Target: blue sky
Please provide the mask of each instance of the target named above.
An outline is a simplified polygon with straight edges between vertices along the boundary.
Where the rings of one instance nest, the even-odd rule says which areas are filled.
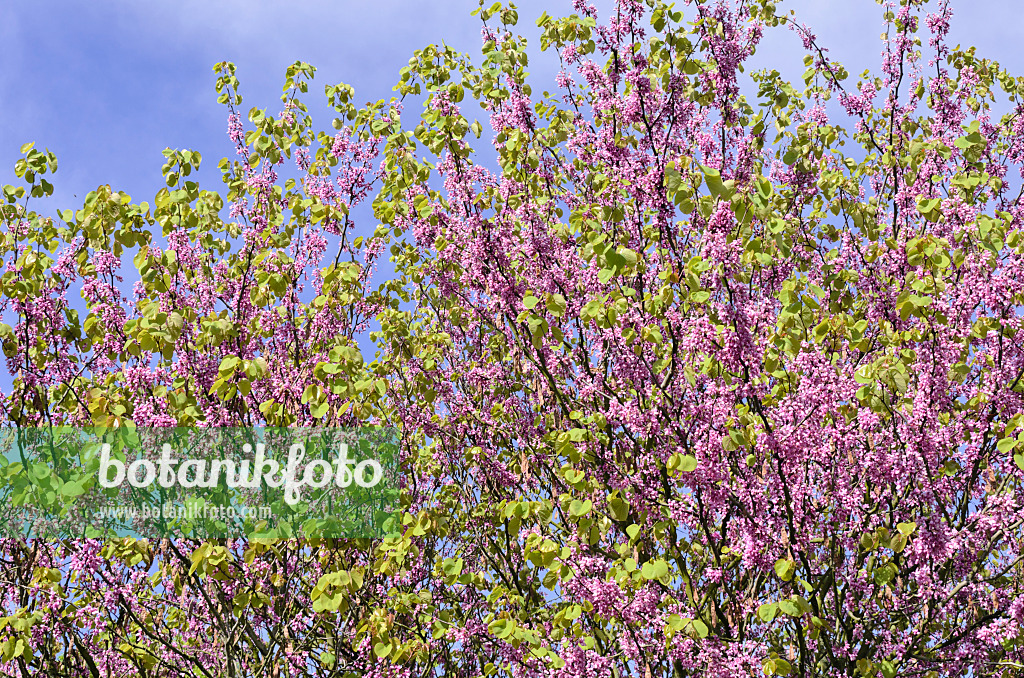
[[[14,183],[13,166],[25,141],[54,150],[60,161],[53,206],[77,207],[85,193],[103,183],[129,192],[136,201],[149,200],[161,186],[162,148],[192,148],[203,153],[205,170],[199,177],[206,188],[217,189],[216,161],[234,153],[226,136],[225,109],[216,103],[212,65],[222,59],[236,62],[242,85],[243,111],[256,104],[276,115],[285,67],[299,58],[319,68],[308,102],[320,104],[323,84],[345,81],[355,86],[357,102],[392,96],[391,87],[414,49],[441,41],[478,55],[480,19],[470,16],[477,0],[377,0],[369,3],[346,0],[108,0],[95,1],[5,0],[0,6],[0,183]],[[881,9],[873,0],[802,0],[782,3],[782,9],[793,8],[854,75],[878,64]],[[1010,0],[962,0],[954,5],[954,42],[977,45],[983,54],[997,59],[1017,74],[1024,74],[1024,17]],[[796,80],[803,69],[799,41],[787,31],[770,32],[757,59]],[[570,0],[519,2],[520,28],[534,43],[539,32],[533,21],[543,10],[553,15],[571,13]],[[553,53],[531,60],[532,74],[550,83],[557,66]],[[329,129],[330,118],[324,108],[312,108],[320,129]],[[598,7],[609,7],[611,0],[599,0]]]

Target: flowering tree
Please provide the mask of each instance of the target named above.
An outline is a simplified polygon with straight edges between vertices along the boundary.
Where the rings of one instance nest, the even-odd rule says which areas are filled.
[[[253,108],[245,131],[233,65],[215,67],[240,159],[222,161],[226,198],[186,179],[201,159],[192,151],[167,152],[167,182],[150,207],[103,186],[56,221],[29,211],[26,200],[49,193],[55,157],[28,147],[16,170],[25,187],[4,187],[3,346],[13,383],[2,404],[11,425],[393,425],[402,432],[405,476],[403,534],[381,540],[3,542],[3,670],[11,675],[638,676],[1009,676],[1024,668],[1024,351],[1018,335],[1024,322],[1023,82],[975,53],[946,46],[951,9],[911,0],[887,5],[882,71],[853,85],[812,34],[766,0],[686,2],[682,11],[657,1],[620,0],[607,21],[580,0],[569,18],[540,17],[542,48],[556,50],[563,66],[555,95],[533,93],[514,6],[483,7],[483,63],[436,45],[417,51],[395,89],[427,100],[417,125],[405,124],[400,100],[357,108],[348,86],[326,87],[338,133],[313,133],[302,95],[314,70],[301,62],[289,69],[279,117]],[[740,78],[765,29],[796,31],[807,52],[803,89],[764,69]],[[379,226],[355,238],[357,206],[368,201]],[[381,254],[390,254],[395,274],[376,288],[370,282]],[[356,343],[375,321],[376,358],[366,363]],[[291,156],[301,177],[282,181],[275,168]],[[133,252],[130,290],[120,260]],[[67,294],[81,289],[85,319]],[[483,107],[483,124],[466,107],[471,100]]]

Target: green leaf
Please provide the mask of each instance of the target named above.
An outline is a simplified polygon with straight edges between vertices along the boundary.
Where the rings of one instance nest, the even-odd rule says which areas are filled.
[[[589,513],[594,505],[590,499],[584,501],[576,500],[572,500],[570,507],[570,514],[577,517],[583,516]]]
[[[779,602],[779,609],[785,614],[792,617],[798,617],[803,616],[799,606],[792,600],[787,599]]]
[[[498,619],[491,622],[488,626],[488,632],[500,639],[506,638],[514,632],[516,625],[514,621],[506,619]]]
[[[232,372],[239,363],[239,358],[236,356],[226,356],[221,362],[219,368],[219,372],[226,373]]]
[[[906,536],[913,534],[917,527],[915,522],[902,522],[897,524],[897,530],[902,534]]]
[[[546,303],[548,311],[557,317],[561,317],[564,315],[566,308],[566,299],[560,294],[553,294]]]
[[[628,518],[630,506],[628,502],[617,496],[611,495],[608,500],[608,509],[612,518],[618,521],[623,521]]]
[[[774,570],[779,577],[784,581],[789,581],[793,578],[796,568],[795,562],[791,559],[779,559],[774,565]]]
[[[64,484],[60,493],[68,497],[78,497],[85,493],[86,491],[82,484],[82,481],[77,481]]]
[[[919,200],[917,204],[918,211],[922,214],[928,214],[940,206],[940,201],[938,198],[926,199]]]
[[[892,563],[889,563],[875,570],[873,574],[873,578],[876,584],[880,586],[884,586],[890,583],[895,577],[897,573],[897,569],[896,565]]]
[[[612,270],[617,271],[622,269],[626,265],[627,261],[626,257],[621,254],[617,251],[610,251],[606,253],[605,258]]]
[[[855,372],[854,377],[855,382],[866,385],[874,383],[874,378],[870,375],[872,371],[870,365],[864,365]]]
[[[668,574],[669,568],[668,563],[662,559],[650,561],[644,563],[641,569],[641,574],[644,579],[651,580],[659,579]]]
[[[668,470],[677,470],[688,473],[694,471],[698,465],[697,459],[691,455],[682,455],[677,453],[671,456],[667,463]]]
[[[523,304],[525,308],[531,310],[536,307],[539,302],[539,298],[535,296],[529,294],[524,297]]]
[[[779,609],[779,604],[774,602],[766,603],[759,606],[757,614],[760,619],[765,622],[768,623],[772,622],[777,616]]]
[[[901,553],[905,549],[907,542],[907,536],[903,534],[896,534],[890,540],[890,548],[896,553]]]
[[[448,558],[443,561],[442,568],[446,575],[453,577],[458,577],[462,572],[464,564],[464,560],[461,558],[454,559]]]
[[[711,194],[717,197],[727,196],[733,192],[726,187],[726,183],[722,180],[720,170],[701,165],[701,169],[704,175],[705,182]]]
[[[1000,440],[997,444],[997,448],[999,452],[1004,453],[1010,452],[1012,450],[1017,446],[1018,442],[1015,438],[1008,437]]]
[[[673,632],[683,631],[691,637],[706,638],[709,633],[709,628],[705,623],[698,619],[685,618],[675,614],[669,616],[666,628],[666,632],[672,631]]]

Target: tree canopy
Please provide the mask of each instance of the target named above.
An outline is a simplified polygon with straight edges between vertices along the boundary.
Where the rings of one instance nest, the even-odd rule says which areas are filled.
[[[155,676],[479,676],[623,678],[627,676],[1012,676],[1024,668],[1024,312],[1024,81],[970,49],[949,46],[949,3],[889,2],[880,71],[852,79],[809,30],[768,0],[619,1],[607,18],[578,0],[570,17],[540,16],[541,46],[563,65],[554,93],[533,91],[514,5],[480,6],[484,32],[480,59],[435,44],[417,51],[399,76],[396,98],[360,107],[344,83],[324,88],[337,116],[330,131],[317,131],[304,102],[315,68],[300,61],[288,69],[279,115],[252,107],[245,123],[234,64],[214,67],[238,157],[221,159],[224,192],[203,189],[189,177],[203,159],[190,150],[167,150],[163,187],[149,205],[105,185],[55,218],[33,212],[31,199],[50,195],[57,157],[26,144],[16,186],[4,186],[0,334],[12,383],[0,400],[7,426],[394,426],[403,440],[403,533],[383,539],[272,540],[2,540],[1,670],[8,675]],[[766,30],[793,30],[806,49],[804,82],[786,82],[775,69],[744,70]],[[290,161],[299,178],[281,178]],[[359,349],[368,334],[375,356]]]

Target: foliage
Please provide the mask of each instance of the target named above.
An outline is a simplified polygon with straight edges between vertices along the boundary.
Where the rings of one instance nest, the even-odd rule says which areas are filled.
[[[356,107],[348,86],[326,87],[337,134],[314,133],[303,99],[314,69],[300,62],[289,68],[279,117],[254,108],[244,131],[234,65],[218,64],[218,87],[241,159],[222,162],[224,198],[186,179],[202,158],[190,151],[167,151],[164,188],[151,206],[103,186],[57,221],[29,211],[26,200],[48,194],[55,157],[28,147],[16,170],[25,187],[4,187],[3,349],[14,381],[2,403],[11,425],[396,425],[403,432],[405,534],[386,540],[211,542],[4,542],[3,667],[22,675],[719,676],[1009,676],[1024,666],[1024,353],[1022,349],[1024,82],[974,52],[946,46],[951,9],[910,0],[887,7],[882,69],[854,85],[809,32],[766,1],[620,2],[605,24],[581,1],[570,18],[540,17],[541,43],[563,63],[555,95],[535,95],[527,81],[528,55],[513,5],[484,8],[483,62],[438,45],[416,51],[396,88],[402,98],[427,98],[416,125],[406,124],[400,100]],[[765,29],[796,31],[808,53],[803,88],[766,69],[741,77]],[[380,225],[355,238],[354,210],[365,202]],[[395,274],[375,288],[370,278],[386,252]],[[370,328],[379,354],[364,362],[357,341]],[[302,178],[281,180],[274,167],[294,158]],[[80,289],[86,303],[84,320],[67,295]],[[481,123],[461,108],[472,100],[487,114]],[[127,293],[120,258],[135,256]]]

